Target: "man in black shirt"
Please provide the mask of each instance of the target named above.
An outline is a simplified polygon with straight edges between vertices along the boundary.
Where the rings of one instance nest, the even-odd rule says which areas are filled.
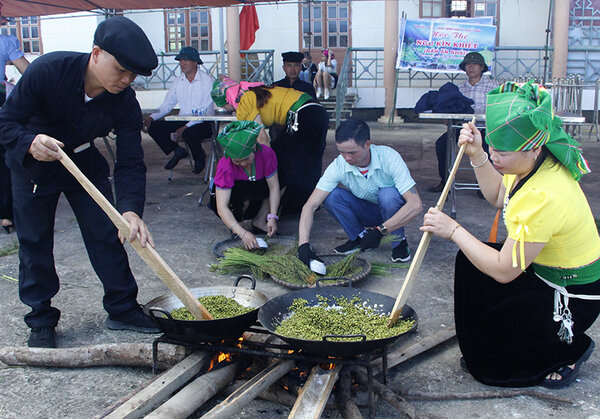
[[[281,87],[290,88],[310,94],[317,103],[316,93],[313,85],[299,79],[300,72],[302,69],[302,61],[304,57],[303,53],[290,51],[288,52],[282,53],[283,63],[283,69],[286,75],[286,77],[274,83],[276,85]]]
[[[144,314],[136,299],[138,288],[130,269],[123,241],[139,240],[142,246],[154,246],[152,237],[141,217],[145,200],[146,172],[141,144],[142,113],[130,85],[138,74],[150,75],[159,62],[145,33],[132,21],[123,17],[114,17],[100,23],[94,35],[94,44],[91,53],[55,52],[43,55],[32,63],[0,111],[0,144],[7,149],[7,161],[13,181],[14,221],[18,230],[20,267],[19,276],[20,299],[32,309],[24,318],[31,330],[28,345],[32,347],[55,347],[55,331],[61,312],[50,303],[58,291],[59,283],[53,259],[53,231],[56,208],[60,194],[64,193],[76,217],[93,267],[104,287],[103,305],[109,316],[106,321],[107,328],[152,333],[158,332],[151,318]],[[117,208],[131,226],[129,237],[122,237],[106,215],[59,161],[58,147],[62,148],[109,201],[113,202],[108,163],[92,143],[95,138],[107,135],[111,129],[116,133],[117,160],[114,169],[114,182]]]

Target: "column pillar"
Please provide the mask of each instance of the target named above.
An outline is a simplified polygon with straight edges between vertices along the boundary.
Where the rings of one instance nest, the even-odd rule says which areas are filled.
[[[238,7],[227,7],[226,17],[227,19],[227,45],[228,67],[228,76],[235,80],[240,81],[241,77],[240,37],[239,20],[239,11]]]
[[[566,76],[567,71],[568,49],[569,22],[570,6],[569,0],[555,0],[553,15],[553,21],[552,42],[554,49],[553,48],[552,71],[552,78],[557,78]]]
[[[380,119],[380,122],[389,122],[390,116],[394,115],[394,122],[403,122],[401,117],[395,117],[394,96],[395,95],[396,61],[398,48],[399,22],[399,9],[398,0],[387,0],[385,3],[384,15],[385,13],[384,28],[384,87],[385,91],[384,114]]]

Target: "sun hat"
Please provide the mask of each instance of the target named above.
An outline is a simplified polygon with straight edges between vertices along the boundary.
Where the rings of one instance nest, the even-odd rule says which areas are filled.
[[[195,61],[199,63],[199,64],[203,64],[203,62],[200,57],[197,49],[189,46],[185,46],[187,47],[182,48],[178,54],[175,58],[175,60],[182,60],[180,59]]]
[[[483,70],[482,73],[483,73],[487,72],[489,68],[488,67],[483,56],[478,52],[468,52],[463,59],[463,61],[459,64],[459,68],[464,71],[465,71],[466,65],[472,63],[479,64],[483,66]]]

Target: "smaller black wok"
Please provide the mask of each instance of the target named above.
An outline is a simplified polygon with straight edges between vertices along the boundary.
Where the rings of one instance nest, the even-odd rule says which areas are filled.
[[[352,356],[370,352],[390,344],[407,333],[416,331],[417,323],[417,316],[413,309],[405,305],[401,313],[401,318],[414,320],[414,325],[407,331],[398,335],[382,339],[368,340],[363,336],[361,341],[356,341],[357,335],[345,336],[324,336],[322,341],[316,341],[294,338],[277,334],[275,330],[283,320],[289,318],[292,313],[289,309],[295,299],[301,298],[307,300],[309,305],[317,305],[320,301],[317,296],[327,297],[330,301],[330,306],[335,304],[334,298],[346,297],[350,299],[356,296],[364,301],[368,301],[369,306],[386,316],[390,314],[395,302],[394,298],[382,294],[354,288],[337,286],[319,287],[322,280],[317,281],[317,287],[293,291],[271,299],[260,308],[258,318],[261,324],[269,331],[296,348],[319,356]],[[341,337],[353,340],[349,341],[330,340]]]
[[[242,275],[236,279],[233,286],[205,287],[190,288],[192,295],[197,298],[205,296],[221,295],[232,299],[244,307],[251,307],[255,309],[245,314],[229,318],[208,320],[178,320],[173,318],[170,313],[175,309],[184,307],[180,300],[174,295],[165,295],[149,301],[144,307],[144,311],[153,318],[163,333],[173,339],[192,343],[201,342],[214,342],[226,339],[240,337],[247,328],[256,321],[259,308],[267,301],[267,296],[255,290],[256,283],[253,277],[248,275]],[[252,281],[251,289],[238,287],[240,280],[245,278]]]

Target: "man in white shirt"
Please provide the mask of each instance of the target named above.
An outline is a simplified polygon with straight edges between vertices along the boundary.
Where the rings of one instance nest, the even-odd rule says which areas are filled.
[[[166,170],[173,169],[181,159],[188,156],[187,150],[177,144],[182,138],[188,146],[194,161],[194,173],[198,174],[204,169],[206,156],[201,144],[202,140],[208,138],[212,135],[212,124],[208,122],[188,121],[157,121],[167,114],[179,103],[180,109],[179,115],[189,115],[214,112],[214,104],[210,94],[214,79],[205,72],[197,67],[203,63],[199,56],[198,50],[192,47],[184,47],[175,58],[179,63],[182,74],[177,77],[167,94],[163,103],[157,111],[144,120],[143,131],[148,133],[155,141],[164,153],[168,156],[173,151],[173,156],[165,166]]]

